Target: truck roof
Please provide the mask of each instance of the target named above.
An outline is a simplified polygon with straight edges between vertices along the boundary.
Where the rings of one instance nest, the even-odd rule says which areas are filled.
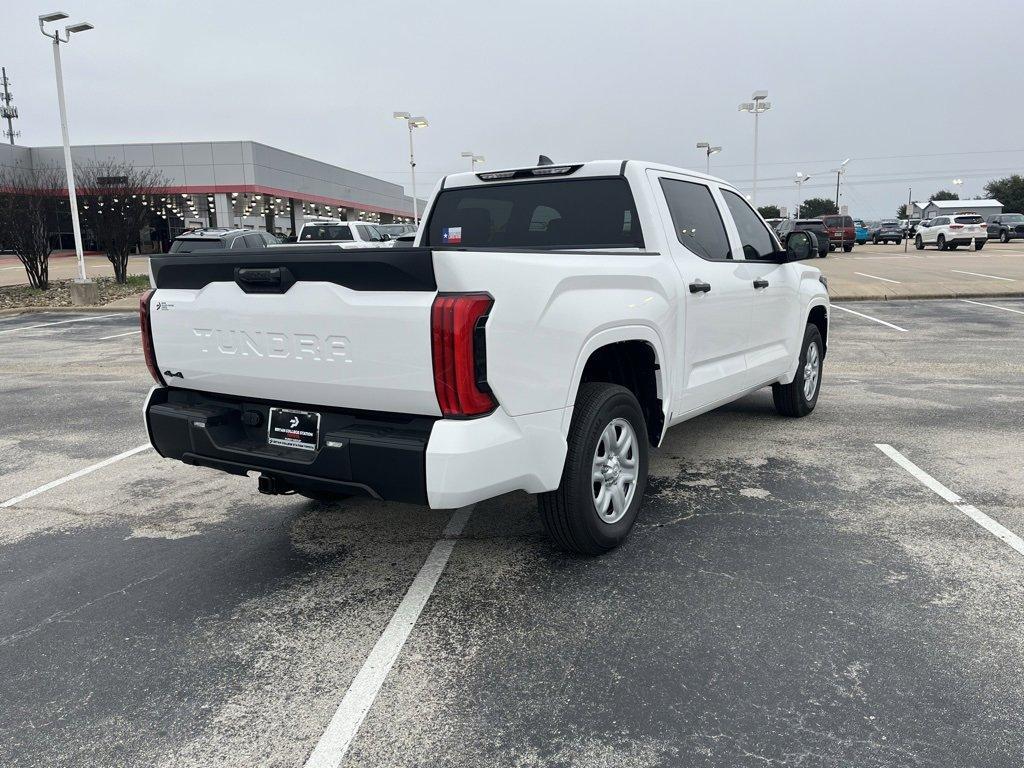
[[[663,164],[638,160],[623,160],[600,160],[581,162],[556,163],[551,165],[511,168],[472,172],[465,172],[449,175],[442,179],[442,189],[459,187],[480,186],[498,182],[505,183],[534,181],[563,176],[574,178],[601,177],[624,175],[628,165],[640,165],[645,168],[685,174],[732,186],[728,181],[701,172]]]

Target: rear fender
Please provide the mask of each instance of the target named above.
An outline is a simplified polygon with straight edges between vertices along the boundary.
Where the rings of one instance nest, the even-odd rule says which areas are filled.
[[[671,407],[663,341],[655,329],[649,326],[639,325],[625,325],[601,330],[593,333],[584,341],[576,358],[569,390],[562,419],[562,433],[567,436],[573,412],[573,407],[587,362],[595,351],[610,344],[627,341],[642,341],[651,346],[654,352],[656,369],[655,375],[658,397],[662,401],[663,425],[659,439],[659,444],[663,438],[668,424],[668,415]]]

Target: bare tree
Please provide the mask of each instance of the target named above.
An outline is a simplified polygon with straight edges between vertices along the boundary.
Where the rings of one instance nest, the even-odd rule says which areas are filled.
[[[48,260],[52,251],[49,233],[52,225],[56,220],[57,203],[67,193],[63,177],[57,169],[50,167],[31,169],[16,167],[0,167],[0,247],[13,251],[24,266],[31,286],[40,289],[49,288]]]
[[[164,183],[164,176],[153,168],[141,168],[113,160],[81,166],[76,171],[76,183],[79,193],[80,217],[99,247],[104,251],[113,268],[117,283],[126,283],[128,259],[132,249],[140,243],[142,227],[149,223],[152,213],[152,196]]]

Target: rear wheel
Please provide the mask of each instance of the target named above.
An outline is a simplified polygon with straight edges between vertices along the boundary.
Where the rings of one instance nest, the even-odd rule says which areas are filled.
[[[1001,243],[1009,243],[1010,239],[1009,234],[1007,230],[1000,231],[1000,236],[999,238]]]
[[[878,245],[880,242],[880,241],[877,235],[873,237],[873,243],[874,245]]]
[[[937,244],[938,250],[943,251],[947,250],[946,241],[944,235],[940,234],[937,239]]]
[[[976,239],[974,242],[974,251],[981,251],[985,244],[985,240]]]
[[[790,417],[801,417],[807,415],[814,409],[820,388],[823,356],[824,349],[820,332],[814,324],[808,324],[805,329],[803,344],[796,376],[792,382],[785,385],[777,383],[772,385],[773,399],[776,410],[779,414]]]
[[[843,251],[847,253],[848,253],[852,252],[853,248],[853,244],[848,244],[843,246]]]
[[[924,244],[921,236],[917,235],[915,238],[915,248],[918,250],[924,250]]]
[[[599,555],[616,547],[624,541],[633,526],[646,488],[648,460],[648,448],[646,424],[636,397],[626,388],[613,384],[594,382],[581,385],[576,401],[568,438],[568,449],[560,485],[555,491],[537,495],[538,510],[545,529],[558,546],[570,552],[585,555]]]

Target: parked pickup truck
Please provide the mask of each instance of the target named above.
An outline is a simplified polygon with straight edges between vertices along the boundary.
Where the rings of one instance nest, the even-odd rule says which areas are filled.
[[[328,499],[354,494],[454,509],[515,490],[537,494],[540,517],[553,539],[569,551],[596,555],[622,543],[635,521],[647,484],[649,450],[660,445],[668,428],[769,385],[777,412],[790,418],[808,415],[818,399],[828,334],[829,298],[819,270],[797,262],[812,256],[810,234],[792,233],[786,249],[736,189],[704,174],[643,162],[602,161],[450,175],[435,188],[413,247],[344,250],[333,244],[151,257],[152,290],[140,302],[145,359],[156,382],[143,407],[150,441],[161,456],[237,474],[259,473],[259,490]]]

